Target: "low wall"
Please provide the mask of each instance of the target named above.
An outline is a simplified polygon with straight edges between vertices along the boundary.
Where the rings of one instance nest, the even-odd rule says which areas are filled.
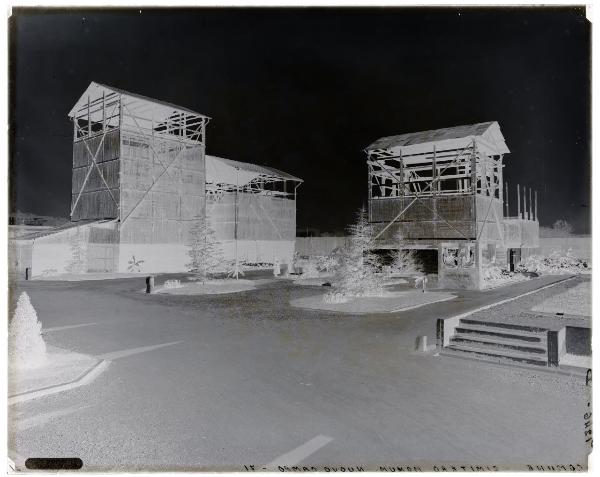
[[[30,268],[34,277],[58,275],[68,273],[95,272],[124,272],[172,273],[189,271],[189,246],[182,244],[160,244],[100,243],[90,242],[90,227],[82,226],[31,240],[11,240],[9,247],[9,274],[12,279],[25,279],[25,268]],[[293,259],[295,242],[278,240],[265,241],[238,240],[237,245],[237,257],[240,262],[261,263],[290,263]],[[236,255],[236,241],[221,241],[224,260],[234,260]],[[77,233],[77,228],[81,233],[81,247],[79,268],[73,269],[74,262],[73,235]]]
[[[190,249],[188,245],[180,244],[120,244],[119,249],[119,263],[118,268],[119,272],[133,271],[130,268],[139,266],[139,271],[153,273],[172,273],[189,271],[190,258],[188,254]],[[294,241],[263,241],[237,240],[237,256],[239,262],[260,263],[290,263],[294,255]],[[236,241],[220,241],[224,260],[234,260],[236,255]],[[138,265],[133,264],[134,258]]]
[[[541,255],[548,255],[555,251],[566,253],[570,248],[572,253],[575,257],[591,261],[592,255],[592,240],[591,236],[584,236],[580,237],[546,238],[539,238],[540,246],[535,252]]]
[[[591,356],[592,351],[591,348],[591,328],[587,327],[582,327],[566,326],[566,352],[571,354]]]
[[[249,263],[289,263],[293,262],[295,244],[294,240],[284,241],[286,240],[237,240],[237,256],[239,261],[245,261]],[[236,253],[236,242],[232,240],[230,241],[221,241],[224,255],[227,259],[231,260],[235,259]]]
[[[330,254],[335,248],[343,248],[348,240],[348,237],[340,236],[335,237],[297,237],[295,247],[297,253],[301,256],[321,256]]]
[[[552,238],[539,238],[539,247],[530,250],[530,254],[548,255],[555,251],[566,253],[570,248],[573,256],[591,261],[592,240],[591,236],[574,236],[576,237]],[[348,237],[339,236],[337,237],[296,237],[296,251],[301,255],[327,255],[337,247],[343,247]]]
[[[441,348],[449,346],[450,340],[454,334],[457,326],[458,328],[460,321],[460,316],[450,317],[452,318],[439,319],[437,320],[436,331],[436,344],[439,351]]]

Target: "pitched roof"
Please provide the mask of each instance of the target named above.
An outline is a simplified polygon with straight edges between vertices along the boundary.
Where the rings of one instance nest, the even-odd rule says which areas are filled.
[[[206,117],[208,117],[202,114],[185,107],[180,106],[164,101],[147,97],[136,93],[132,93],[116,87],[110,86],[95,82],[91,82],[87,89],[78,100],[68,114],[71,118],[77,110],[87,102],[88,95],[93,98],[102,96],[102,92],[110,92],[120,94],[126,97],[151,105],[157,106],[159,110],[169,111],[184,112],[190,114]]]
[[[464,125],[440,129],[409,133],[398,135],[379,138],[365,149],[367,150],[382,149],[388,149],[394,147],[402,147],[448,140],[482,136],[495,124],[499,127],[496,121],[486,122],[468,125]]]
[[[284,180],[303,182],[301,179],[279,170],[271,167],[236,161],[209,155],[206,155],[206,181],[213,183],[222,183],[243,185],[260,176],[264,176]]]

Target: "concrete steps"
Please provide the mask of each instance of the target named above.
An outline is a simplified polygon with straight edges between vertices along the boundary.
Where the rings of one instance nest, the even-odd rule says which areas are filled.
[[[490,360],[515,362],[543,366],[548,366],[548,356],[547,335],[548,329],[536,326],[532,326],[501,322],[491,322],[469,319],[461,319],[456,327],[448,345],[442,350],[446,354],[462,355]]]

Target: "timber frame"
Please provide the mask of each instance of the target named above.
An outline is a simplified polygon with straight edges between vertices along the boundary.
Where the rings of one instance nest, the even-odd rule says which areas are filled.
[[[380,245],[393,246],[393,237],[399,233],[414,247],[438,246],[448,240],[495,242],[500,246],[507,246],[504,220],[508,217],[508,186],[503,177],[504,155],[509,152],[497,122],[489,122],[380,138],[364,150],[367,156],[369,219],[377,231],[375,239]],[[537,218],[537,194],[535,194],[535,212],[523,213],[522,218],[533,221]],[[518,185],[517,214],[521,217],[520,189]],[[533,209],[531,191],[529,191],[529,206]],[[525,206],[526,194],[524,189],[522,196]]]
[[[206,127],[211,118],[193,111],[167,103],[92,82],[86,91],[71,110],[69,116],[73,122],[74,184],[71,212],[72,220],[83,195],[87,193],[106,193],[115,206],[105,208],[106,212],[98,212],[102,217],[98,216],[89,218],[112,218],[125,222],[143,201],[163,174],[169,175],[169,170],[185,150],[200,146],[203,154],[206,146]],[[108,167],[101,167],[100,160],[106,153],[106,140],[114,134],[118,134],[118,151],[111,151],[113,161],[120,158],[123,144],[137,140],[148,148],[152,160],[160,165],[161,170],[151,186],[134,206],[125,211],[122,204],[123,198],[119,197],[120,179],[109,176]],[[87,162],[86,171],[82,181],[75,182],[75,170],[77,165],[79,170]],[[77,160],[75,156],[83,144],[86,158]],[[95,177],[95,185],[89,184],[91,175]]]
[[[503,154],[489,155],[477,148],[477,140],[473,138],[467,147],[437,150],[435,143],[426,151],[402,155],[386,149],[367,150],[369,182],[369,200],[388,197],[420,197],[444,195],[479,194],[503,200],[502,184]]]

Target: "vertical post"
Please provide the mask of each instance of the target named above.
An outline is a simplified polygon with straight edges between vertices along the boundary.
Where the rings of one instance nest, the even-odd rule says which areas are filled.
[[[87,109],[88,123],[88,139],[91,135],[91,122],[90,103],[90,96],[88,95]]]
[[[505,198],[504,196],[505,202],[505,217],[509,217],[509,203],[508,186],[508,182],[505,182]]]
[[[31,276],[31,268],[27,267],[25,270],[25,280],[30,280]]]
[[[123,146],[124,140],[122,132],[123,114],[122,94],[119,94],[118,99],[119,116],[118,119],[119,141],[119,156],[121,156],[123,152]],[[124,196],[120,194],[119,198],[118,213],[118,222],[122,221],[121,220],[122,212],[125,208],[124,203]],[[121,173],[118,175],[119,185],[119,190],[121,190],[122,184],[123,176]],[[131,148],[128,149],[129,155],[131,152]]]
[[[436,343],[438,351],[442,350],[444,346],[444,320],[442,319],[437,319],[436,328]]]
[[[538,209],[537,190],[535,192],[535,209],[534,207],[535,219],[537,221],[539,221],[538,214]]]
[[[371,162],[371,156],[367,154],[368,162],[367,166],[368,168],[368,205],[369,221],[371,218],[371,210],[372,190],[372,182],[373,174],[372,172],[373,168],[370,162]]]
[[[520,186],[521,185],[517,184],[517,215],[520,220],[521,218],[521,209],[520,192]]]
[[[404,181],[404,167],[402,154],[402,150],[400,150],[399,155],[399,167],[400,185],[400,189],[399,194],[402,198],[404,195],[405,190]]]
[[[481,190],[482,194],[487,195],[485,196],[489,195],[489,191],[487,179],[487,155],[483,152],[480,159],[481,171],[480,180],[481,186]],[[485,181],[485,185],[484,187],[484,183]]]
[[[235,198],[234,221],[234,244],[235,250],[234,248],[235,258],[235,278],[238,279],[238,239],[237,235],[238,235],[237,231],[238,225],[238,205],[239,171],[239,167],[236,167],[236,185]]]
[[[106,129],[106,112],[105,97],[105,93],[103,90],[102,105],[102,132],[104,133]]]
[[[473,140],[471,162],[471,181],[472,193],[474,196],[477,192],[477,162],[476,143],[474,138]]]
[[[533,212],[532,197],[531,188],[529,188],[529,203],[528,216],[528,220],[533,220]]]
[[[503,155],[500,155],[497,164],[497,174],[496,178],[497,180],[498,194],[501,201],[504,201],[503,186],[503,167],[504,169],[503,160]]]
[[[559,348],[558,331],[552,330],[547,330],[547,354],[548,366],[555,367],[559,365]]]
[[[525,221],[526,217],[527,206],[526,193],[526,188],[524,185],[523,190],[523,217],[522,217]]]
[[[154,276],[149,276],[147,277],[146,278],[146,293],[149,294],[153,293],[154,291]]]
[[[437,164],[436,151],[436,147],[434,144],[433,148],[433,152],[432,171],[432,194],[436,196],[438,189],[438,183],[436,182]]]
[[[122,95],[119,95],[119,128],[122,129],[123,117],[123,110]]]

